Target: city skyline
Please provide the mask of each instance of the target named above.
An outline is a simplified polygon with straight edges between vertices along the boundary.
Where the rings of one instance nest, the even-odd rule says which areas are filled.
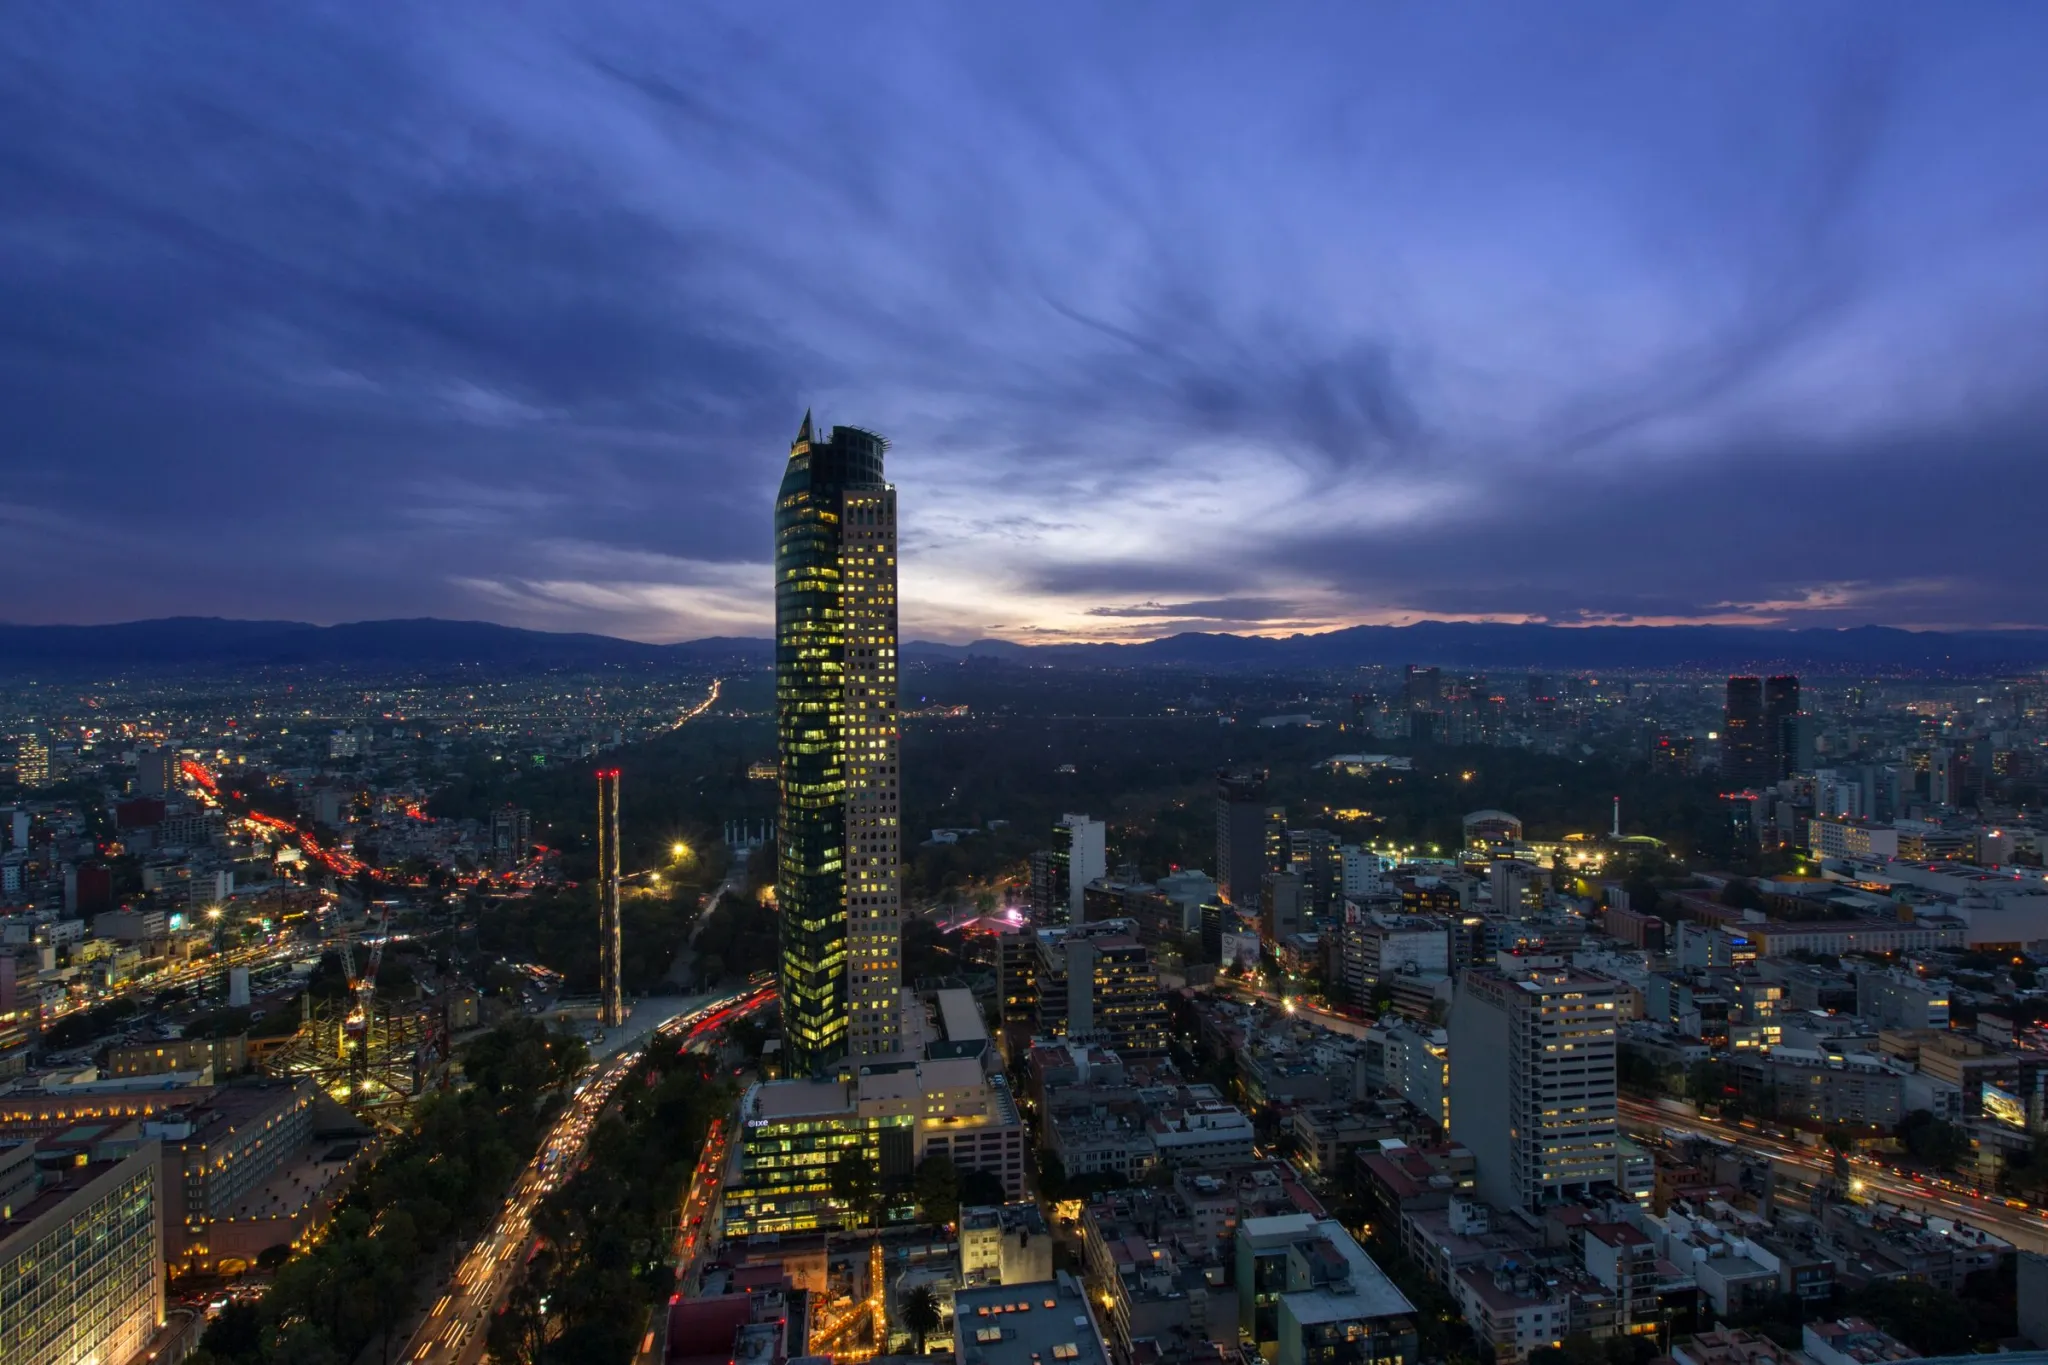
[[[1664,12],[1579,3],[1470,23],[1420,12],[872,16],[456,7],[371,21],[354,11],[280,13],[259,29],[170,8],[112,20],[69,10],[17,28],[1,61],[0,182],[17,212],[0,263],[12,300],[0,384],[17,435],[0,458],[0,522],[19,553],[8,620],[92,622],[194,614],[323,621],[430,616],[668,640],[768,632],[767,545],[756,518],[793,410],[872,422],[897,438],[897,472],[922,491],[904,520],[906,638],[1139,639],[1198,629],[1270,634],[1405,619],[2048,626],[2029,511],[2043,496],[2043,178],[2048,20],[2028,10],[1834,5]],[[1957,524],[1928,516],[1928,479],[1978,495]],[[823,52],[859,65],[859,82],[806,79]]]

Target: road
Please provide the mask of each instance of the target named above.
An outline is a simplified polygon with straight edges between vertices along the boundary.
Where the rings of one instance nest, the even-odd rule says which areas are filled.
[[[1851,1161],[1850,1173],[1858,1196],[1963,1221],[1991,1232],[2025,1250],[2048,1250],[2048,1211],[2008,1205],[2001,1196],[1980,1196],[1963,1187],[1905,1174],[1881,1161],[1861,1156]],[[1623,1097],[1619,1104],[1624,1127],[1640,1130],[1669,1130],[1714,1138],[1769,1157],[1775,1164],[1809,1183],[1833,1179],[1833,1153],[1770,1137],[1740,1125],[1667,1111],[1652,1102]]]
[[[1363,1038],[1370,1026],[1370,1021],[1355,1018],[1311,1006],[1299,997],[1295,997],[1291,1010],[1272,992],[1237,981],[1219,982],[1218,988],[1232,993],[1242,1000],[1260,1002],[1306,1019],[1331,1031],[1353,1037]]]
[[[449,1365],[469,1365],[483,1357],[487,1325],[531,1248],[533,1215],[541,1200],[557,1190],[581,1162],[589,1135],[620,1082],[642,1058],[646,1049],[636,1046],[618,1052],[591,1071],[549,1131],[534,1159],[523,1169],[492,1227],[465,1254],[450,1282],[409,1338],[401,1360]],[[682,1040],[684,1047],[693,1047],[732,1020],[774,999],[772,987],[717,999],[689,1013],[672,1016],[650,1033],[648,1047]]]

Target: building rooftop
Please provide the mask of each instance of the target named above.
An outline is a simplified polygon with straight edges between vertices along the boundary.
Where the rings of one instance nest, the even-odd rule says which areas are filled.
[[[1106,1347],[1078,1282],[1063,1272],[1053,1280],[1019,1285],[963,1288],[956,1292],[954,1303],[955,1356],[964,1365],[1109,1365]]]
[[[854,1109],[845,1086],[836,1081],[787,1080],[759,1083],[745,1098],[742,1107],[744,1119],[769,1121],[797,1118],[814,1115],[844,1115]]]

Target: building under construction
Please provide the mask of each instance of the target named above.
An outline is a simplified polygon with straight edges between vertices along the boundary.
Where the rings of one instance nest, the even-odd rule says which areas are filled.
[[[309,989],[301,998],[301,1023],[292,1040],[266,1058],[264,1069],[274,1075],[312,1078],[328,1095],[366,1117],[402,1111],[423,1092],[447,1053],[447,1021],[439,1005],[412,1003],[398,1005],[377,999],[375,985],[388,935],[388,904],[379,918],[364,970],[358,974],[353,943],[344,938],[340,951],[348,988],[340,1001],[316,1002]]]

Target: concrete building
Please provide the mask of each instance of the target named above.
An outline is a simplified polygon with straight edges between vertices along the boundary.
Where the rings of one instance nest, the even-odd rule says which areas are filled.
[[[142,1138],[131,1124],[87,1126],[0,1149],[0,1335],[0,1359],[11,1365],[42,1365],[46,1362],[121,1362],[138,1358],[164,1318],[164,1279],[159,1208],[160,1154],[156,1143]]]
[[[1163,1055],[1167,1047],[1167,1019],[1149,949],[1138,937],[1135,923],[1125,919],[1037,929],[1035,977],[1038,1036],[1098,1040],[1131,1058]]]
[[[842,1162],[862,1163],[884,1185],[905,1180],[926,1157],[944,1155],[958,1168],[983,1170],[1001,1179],[1008,1199],[1023,1197],[1026,1132],[995,1050],[990,1046],[971,1001],[937,1001],[944,1037],[933,1036],[924,1005],[906,991],[899,1033],[915,1051],[869,1063],[848,1081],[798,1080],[757,1083],[742,1096],[740,1156],[725,1195],[725,1229],[734,1236],[804,1232],[843,1225],[848,1211],[831,1195],[831,1169]],[[908,1218],[908,1206],[884,1208],[883,1218]]]
[[[1247,907],[1258,905],[1264,876],[1283,868],[1285,807],[1269,805],[1264,798],[1267,776],[1264,771],[1242,772],[1219,772],[1216,814],[1218,883],[1225,899],[1234,906]]]
[[[1926,978],[1898,968],[1861,970],[1856,973],[1857,1015],[1875,1028],[1947,1030],[1950,1020],[1950,986],[1946,980]]]
[[[1519,960],[1503,955],[1497,967],[1469,969],[1461,978],[1449,1026],[1450,1133],[1478,1158],[1482,1194],[1499,1207],[1530,1209],[1613,1179],[1617,1154],[1616,1033],[1620,985],[1553,964],[1556,959]]]
[[[954,1365],[1111,1365],[1107,1346],[1092,1306],[1079,1280],[1062,1271],[1052,1279],[1034,1283],[962,1288],[954,1296]]]
[[[959,1220],[959,1273],[962,1286],[1033,1284],[1053,1279],[1052,1239],[1038,1204],[1031,1202],[962,1208]]]
[[[1341,1225],[1306,1213],[1246,1219],[1239,1227],[1235,1246],[1240,1336],[1253,1344],[1263,1360],[1295,1365],[1334,1359],[1331,1351],[1341,1345],[1365,1360],[1411,1365],[1416,1357],[1415,1309]]]

